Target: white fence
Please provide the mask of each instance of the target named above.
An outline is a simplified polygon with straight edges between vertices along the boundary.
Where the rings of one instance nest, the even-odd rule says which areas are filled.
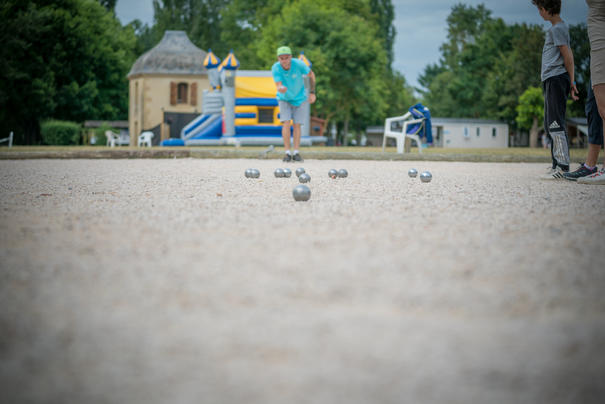
[[[13,143],[13,132],[10,132],[10,133],[9,137],[1,139],[0,138],[0,143],[7,142],[8,142],[8,147],[11,148]]]

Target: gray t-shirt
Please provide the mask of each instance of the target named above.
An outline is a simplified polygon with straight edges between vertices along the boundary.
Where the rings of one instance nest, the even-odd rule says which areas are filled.
[[[544,81],[549,78],[555,76],[565,73],[566,70],[563,57],[558,47],[563,45],[570,46],[570,40],[569,31],[567,25],[562,21],[552,26],[546,33],[542,56],[541,76],[541,80]]]

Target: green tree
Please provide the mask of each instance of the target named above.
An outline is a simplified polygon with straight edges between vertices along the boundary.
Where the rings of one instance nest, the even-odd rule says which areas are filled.
[[[134,60],[134,31],[130,28],[122,28],[115,16],[96,1],[88,0],[68,0],[52,2],[40,0],[6,0],[0,6],[0,39],[4,45],[0,48],[0,129],[3,133],[13,129],[18,143],[38,143],[40,139],[40,121],[50,118],[79,122],[89,119],[126,119],[128,108],[128,84],[126,75]]]
[[[453,6],[450,14],[447,19],[448,25],[447,41],[440,48],[442,56],[439,65],[428,65],[421,77],[421,85],[427,90],[421,90],[426,105],[432,110],[434,115],[457,117],[480,117],[484,111],[484,106],[479,102],[482,96],[488,74],[499,53],[506,44],[509,37],[503,34],[504,22],[500,19],[491,19],[491,12],[482,4],[476,7],[459,4]]]
[[[538,147],[538,130],[539,121],[544,117],[544,100],[542,90],[537,87],[530,87],[520,96],[517,108],[517,116],[516,120],[520,128],[530,130],[530,147]]]
[[[262,29],[273,17],[278,16],[286,3],[281,1],[269,0],[234,0],[224,9],[222,13],[220,41],[222,45],[222,53],[225,54],[230,49],[234,49],[239,60],[242,66],[251,69],[260,69],[267,63],[258,56],[255,44],[261,40],[262,33]],[[221,51],[221,47],[216,49]]]
[[[383,46],[387,54],[387,61],[389,70],[394,58],[393,51],[393,47],[396,34],[396,30],[393,24],[394,18],[394,8],[391,0],[370,0],[370,8],[373,14],[378,27],[378,33],[383,42]]]
[[[453,83],[455,79],[455,74],[449,70],[444,70],[431,80],[428,90],[424,95],[423,104],[427,106],[431,111],[431,116],[451,117],[455,117],[459,116],[459,106],[455,96],[455,91]]]
[[[292,3],[292,1],[274,0],[233,0],[221,11],[220,46],[213,44],[213,49],[222,50],[234,49],[241,63],[252,68],[259,68],[264,65],[264,61],[258,57],[254,44],[261,39],[263,27],[267,26],[275,17],[280,15],[284,7]],[[330,3],[335,8],[339,8],[349,14],[357,16],[366,21],[377,25],[376,35],[380,39],[387,54],[387,65],[389,69],[393,58],[393,46],[395,35],[395,29],[393,24],[394,16],[394,10],[391,0],[335,0]],[[310,7],[321,6],[322,0],[309,5]]]
[[[109,11],[114,11],[117,0],[99,0],[99,3]]]
[[[153,47],[161,40],[166,30],[181,30],[186,32],[190,40],[198,47],[205,50],[211,48],[219,57],[226,55],[228,49],[221,39],[221,28],[224,10],[229,1],[225,0],[153,0],[154,16],[154,22],[151,26],[143,25],[140,21],[136,20],[130,23],[135,30],[137,39],[136,50],[136,55],[139,56]]]
[[[505,28],[509,33],[510,45],[502,52],[498,56],[489,72],[487,77],[481,102],[485,107],[484,117],[506,121],[510,125],[516,126],[517,107],[519,98],[528,87],[540,87],[541,50],[544,40],[544,35],[541,27],[536,25],[516,24]]]
[[[440,47],[443,57],[444,64],[451,69],[455,70],[458,66],[460,53],[464,50],[467,45],[472,45],[475,41],[476,37],[483,31],[484,25],[491,20],[491,11],[485,8],[482,3],[476,7],[470,6],[460,3],[453,6],[451,12],[447,18],[448,28],[447,41]]]
[[[158,43],[159,39],[156,38],[155,32],[151,26],[144,24],[139,20],[135,19],[127,24],[127,28],[128,27],[134,31],[136,37],[136,41],[134,50],[134,54],[137,56],[141,55],[152,48]]]
[[[386,98],[388,102],[385,116],[395,116],[403,114],[411,106],[417,103],[418,101],[415,97],[413,88],[408,84],[404,76],[398,72],[393,72],[392,75],[387,75],[387,84],[388,82]],[[383,123],[385,118],[380,116],[376,118],[378,119],[368,123],[375,124]]]
[[[430,64],[425,67],[423,71],[418,78],[418,81],[421,87],[416,89],[423,95],[427,95],[432,82],[439,74],[443,73],[446,69],[442,64]]]

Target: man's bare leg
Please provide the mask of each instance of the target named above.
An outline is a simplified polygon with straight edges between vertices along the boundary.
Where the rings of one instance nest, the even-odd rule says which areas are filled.
[[[601,83],[593,86],[593,90],[599,113],[605,124],[605,83]],[[605,135],[605,125],[603,125],[604,131],[604,137]],[[604,169],[605,167],[605,156],[604,158]]]
[[[295,122],[294,127],[293,133],[294,143],[294,149],[297,150],[298,150],[300,146],[301,130],[301,124],[296,124]]]
[[[286,121],[288,122],[283,122],[282,129],[282,136],[285,150],[288,151],[290,150],[290,121]]]
[[[601,146],[602,145],[591,144],[589,143],[588,147],[588,151],[586,161],[586,165],[590,167],[595,167],[598,163],[598,158]]]

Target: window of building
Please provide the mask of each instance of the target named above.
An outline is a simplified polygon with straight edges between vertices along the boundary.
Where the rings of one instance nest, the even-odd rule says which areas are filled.
[[[468,127],[465,126],[464,129],[464,137],[467,138],[469,137],[469,131]]]
[[[497,137],[497,129],[498,128],[494,127],[492,129],[492,137],[495,137],[493,138]]]
[[[188,92],[188,84],[186,83],[179,83],[177,87],[177,104],[187,103],[188,97],[187,98]]]
[[[274,121],[274,109],[272,108],[259,108],[258,121],[259,125],[261,123],[267,123],[272,124]]]
[[[476,136],[479,137],[480,135],[480,127],[477,127],[476,130]]]

